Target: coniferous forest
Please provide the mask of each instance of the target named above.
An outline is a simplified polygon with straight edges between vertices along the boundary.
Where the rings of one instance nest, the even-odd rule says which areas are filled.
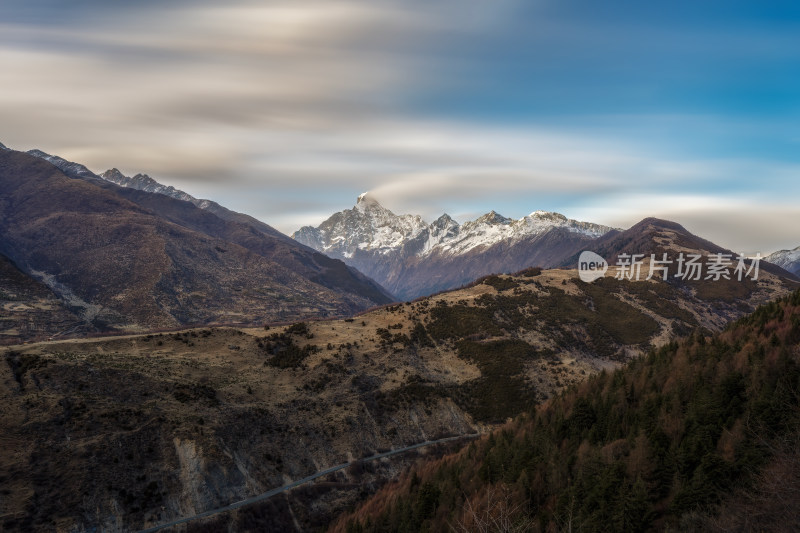
[[[604,372],[571,389],[456,454],[416,468],[336,524],[333,530],[351,533],[373,531],[512,531],[797,530],[800,526],[800,466],[798,420],[800,412],[800,292],[764,306],[710,338],[697,332],[680,342],[672,342],[615,372]]]

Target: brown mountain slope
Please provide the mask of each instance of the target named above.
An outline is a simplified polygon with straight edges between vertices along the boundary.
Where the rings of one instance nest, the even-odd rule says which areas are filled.
[[[174,223],[216,238],[220,238],[234,243],[275,262],[312,281],[338,292],[369,300],[373,305],[389,303],[395,299],[375,282],[342,262],[328,257],[299,243],[268,225],[248,215],[232,211],[210,200],[198,200],[181,191],[172,190],[178,197],[150,192],[117,184],[132,182],[115,169],[102,174],[108,178],[96,175],[84,166],[37,150],[30,150],[29,154],[48,161],[70,177],[85,180],[133,202]],[[161,189],[165,188],[147,176],[150,185]]]
[[[590,250],[600,255],[612,264],[616,263],[619,254],[647,254],[684,249],[691,251],[712,253],[729,252],[720,246],[692,234],[676,222],[649,217],[642,220],[627,230],[610,232],[600,237],[591,243]],[[562,266],[573,269],[577,263],[578,253],[563,261]]]
[[[359,295],[339,294],[239,245],[174,223],[108,189],[99,187],[87,180],[69,178],[49,163],[25,154],[8,150],[0,152],[0,227],[3,235],[0,250],[24,271],[42,280],[73,310],[87,321],[101,328],[169,327],[183,324],[221,322],[254,322],[292,319],[297,317],[343,315],[374,305],[375,301]]]
[[[112,192],[137,204],[157,214],[164,219],[197,232],[235,244],[274,262],[311,281],[338,292],[369,301],[368,307],[392,302],[394,298],[375,282],[341,261],[330,258],[303,245],[267,226],[271,232],[263,228],[264,223],[256,224],[250,221],[250,217],[231,212],[229,217],[224,219],[210,210],[197,208],[194,204],[167,196],[108,184]]]

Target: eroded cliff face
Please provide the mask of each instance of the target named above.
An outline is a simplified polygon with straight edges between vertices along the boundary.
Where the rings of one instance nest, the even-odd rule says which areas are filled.
[[[386,358],[363,358],[337,347],[327,358],[318,353],[301,368],[280,368],[266,364],[269,359],[258,337],[232,330],[198,330],[179,335],[140,336],[122,339],[30,345],[7,354],[0,370],[4,456],[0,461],[0,476],[9,491],[0,500],[3,528],[8,531],[53,527],[66,531],[130,531],[198,513],[250,497],[330,467],[375,453],[443,436],[473,433],[473,418],[447,398],[382,398],[380,389],[393,381],[376,377],[388,365]],[[328,480],[344,486],[333,499],[344,506],[360,493],[356,480],[375,484],[393,474],[410,458],[400,457],[370,466],[370,472],[342,472]],[[299,517],[280,512],[273,525],[287,527],[321,520],[331,511],[327,505],[317,504],[312,512]],[[411,361],[396,361],[391,370],[398,378],[413,371]],[[466,364],[457,374],[476,372]]]

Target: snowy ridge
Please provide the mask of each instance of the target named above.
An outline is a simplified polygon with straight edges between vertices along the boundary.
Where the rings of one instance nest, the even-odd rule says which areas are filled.
[[[514,242],[530,236],[540,235],[554,228],[563,228],[571,232],[583,234],[595,238],[607,233],[612,228],[595,224],[567,219],[563,214],[541,211],[535,211],[529,215],[516,220],[505,218],[493,211],[473,221],[467,222],[462,225],[457,235],[440,243],[443,250],[458,254],[462,254],[479,247],[490,246],[501,241],[507,241]]]
[[[211,203],[207,200],[200,200],[186,193],[171,186],[164,186],[145,174],[137,174],[132,177],[125,176],[117,168],[112,168],[100,174],[100,177],[109,182],[114,183],[120,186],[168,196],[177,199],[190,202],[201,208],[205,208],[200,204],[207,203]]]
[[[37,149],[33,149],[26,152],[30,155],[46,161],[50,163],[69,176],[75,176],[87,179],[97,179],[98,177],[86,167],[80,164],[68,161],[60,157],[51,155]]]
[[[568,219],[559,213],[536,211],[517,220],[507,218],[493,211],[461,225],[445,214],[429,225],[419,215],[396,215],[382,206],[367,193],[360,195],[354,208],[334,214],[317,228],[305,226],[292,235],[297,240],[322,252],[351,258],[359,251],[422,257],[432,254],[461,255],[476,249],[487,248],[501,242],[513,243],[528,237],[540,235],[555,228],[560,228],[594,238],[611,231],[610,227]]]
[[[800,274],[800,245],[798,247],[792,250],[783,250],[777,251],[765,257],[765,260],[795,274]]]
[[[288,237],[267,225],[251,217],[229,210],[213,201],[205,199],[198,199],[187,193],[172,186],[165,186],[145,174],[137,174],[132,177],[126,176],[116,168],[110,169],[99,175],[95,174],[83,165],[66,160],[58,156],[51,155],[37,149],[28,150],[28,154],[51,163],[69,177],[99,182],[109,182],[119,186],[170,197],[178,200],[190,202],[200,209],[206,210],[225,220],[239,222],[249,225],[262,232],[289,241]],[[0,149],[9,149],[1,144]]]

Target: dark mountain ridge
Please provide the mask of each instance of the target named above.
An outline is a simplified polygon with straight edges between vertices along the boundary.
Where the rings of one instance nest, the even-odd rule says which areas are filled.
[[[289,242],[294,242],[291,238],[252,216],[230,210],[211,200],[195,198],[187,193],[170,186],[164,186],[145,174],[138,174],[132,177],[125,176],[118,169],[114,168],[95,176],[128,190],[132,189],[150,193],[154,193],[178,200],[189,202],[206,212],[212,213],[223,220],[245,224],[267,235]]]

